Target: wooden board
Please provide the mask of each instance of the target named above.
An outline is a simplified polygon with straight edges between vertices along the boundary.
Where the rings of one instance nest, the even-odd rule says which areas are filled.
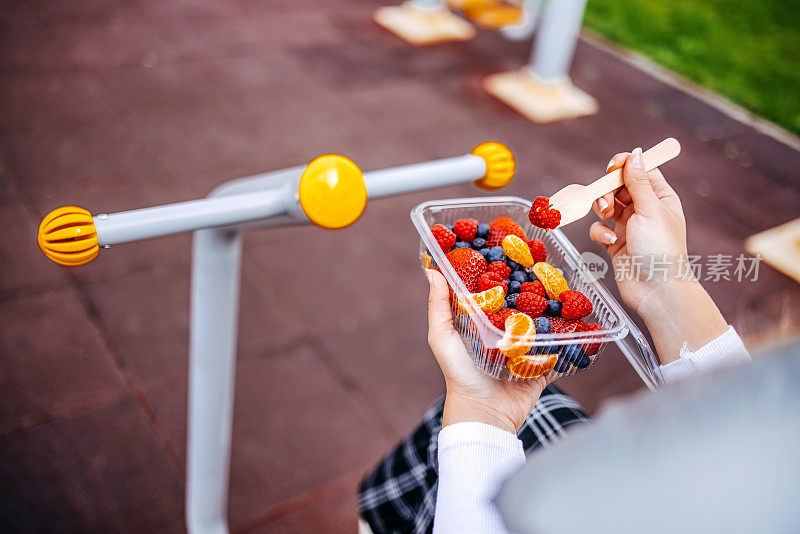
[[[530,120],[537,123],[545,123],[595,114],[598,110],[598,105],[595,99],[575,86],[568,80],[555,84],[547,84],[540,82],[527,72],[527,67],[520,70],[492,75],[484,79],[484,88],[488,92],[519,112]]]
[[[405,5],[379,8],[373,15],[373,19],[380,25],[415,46],[422,46],[451,41],[466,41],[475,37],[476,31],[470,23],[445,9],[433,10],[422,10],[403,4]]]
[[[764,262],[800,282],[800,218],[748,237],[745,242],[745,249],[752,255],[760,254]]]

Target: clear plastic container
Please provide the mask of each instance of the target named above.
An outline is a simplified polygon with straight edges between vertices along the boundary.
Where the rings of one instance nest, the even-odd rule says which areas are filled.
[[[416,206],[411,213],[411,218],[421,237],[420,256],[423,268],[427,267],[432,256],[457,297],[452,299],[453,322],[470,354],[479,368],[497,379],[520,380],[508,371],[506,356],[497,348],[509,342],[530,347],[529,354],[558,354],[560,360],[571,345],[579,345],[586,353],[589,346],[599,344],[599,350],[590,356],[591,364],[582,370],[571,364],[568,370],[561,372],[554,369],[543,375],[549,379],[569,375],[590,368],[603,353],[608,342],[615,342],[648,387],[655,390],[661,382],[658,362],[645,337],[603,285],[587,276],[583,270],[580,254],[562,232],[557,230],[547,232],[530,224],[528,218],[531,202],[518,197],[482,197],[429,201]],[[472,218],[487,223],[499,216],[507,216],[519,224],[529,239],[538,238],[545,243],[550,264],[561,270],[571,289],[581,291],[593,303],[593,313],[583,320],[588,323],[599,323],[603,329],[599,331],[509,337],[493,325],[478,307],[470,293],[438,246],[429,228],[436,224],[452,224],[459,219]],[[457,301],[461,301],[464,311],[460,310]]]

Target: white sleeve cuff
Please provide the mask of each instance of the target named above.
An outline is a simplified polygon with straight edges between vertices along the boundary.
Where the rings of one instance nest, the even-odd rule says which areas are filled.
[[[438,435],[438,454],[439,482],[433,530],[435,534],[457,532],[506,533],[504,524],[493,502],[503,482],[526,462],[522,443],[514,434],[484,423],[464,422],[444,427]]]
[[[661,372],[665,383],[674,383],[696,373],[705,373],[750,362],[751,358],[734,328],[730,325],[728,330],[696,351],[691,352],[685,343],[681,350],[679,359],[666,365],[661,366]]]

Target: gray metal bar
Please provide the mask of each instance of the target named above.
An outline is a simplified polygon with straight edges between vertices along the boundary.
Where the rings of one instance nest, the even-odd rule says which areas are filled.
[[[568,73],[579,34],[585,6],[587,0],[548,0],[545,5],[537,35],[534,44],[529,68],[534,76],[543,82],[554,83],[568,79]]]
[[[190,369],[187,456],[186,522],[189,532],[196,534],[227,534],[227,503],[232,426],[241,254],[241,237],[237,229],[209,229],[194,232],[191,308]]]
[[[473,181],[482,177],[486,172],[486,164],[484,159],[478,156],[467,155],[369,172],[364,174],[369,199],[374,199],[406,192],[415,191]]]
[[[106,215],[100,214],[93,218],[100,246],[113,245],[181,232],[220,226],[234,225],[282,214],[287,211],[286,192],[282,187],[253,193],[244,193],[237,195],[215,197]]]

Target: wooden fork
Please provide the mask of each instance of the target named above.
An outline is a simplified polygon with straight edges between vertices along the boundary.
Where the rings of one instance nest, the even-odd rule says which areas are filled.
[[[593,202],[606,194],[623,186],[622,169],[616,169],[588,185],[573,184],[566,186],[550,197],[550,207],[558,210],[561,214],[560,227],[582,218],[591,211]],[[676,157],[680,152],[681,146],[675,138],[667,138],[643,153],[644,167],[648,172]]]

